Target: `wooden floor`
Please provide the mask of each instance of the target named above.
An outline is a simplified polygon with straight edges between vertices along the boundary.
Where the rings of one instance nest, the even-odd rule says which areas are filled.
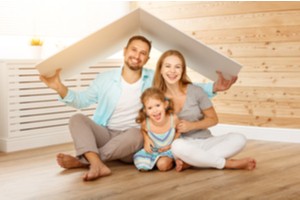
[[[224,200],[243,199],[300,199],[300,145],[291,143],[280,143],[260,141],[249,141],[247,146],[243,152],[237,157],[254,156],[258,161],[257,169],[253,171],[235,170],[197,169],[192,169],[179,173],[174,170],[167,172],[162,172],[154,171],[145,173],[139,172],[135,169],[133,165],[128,165],[118,162],[109,163],[113,173],[112,175],[92,182],[83,182],[81,176],[85,171],[85,169],[66,170],[61,169],[56,163],[55,156],[58,152],[63,152],[73,154],[73,145],[67,144],[25,151],[6,154],[0,153],[0,200],[37,199],[61,200],[74,199],[190,199],[220,199]]]

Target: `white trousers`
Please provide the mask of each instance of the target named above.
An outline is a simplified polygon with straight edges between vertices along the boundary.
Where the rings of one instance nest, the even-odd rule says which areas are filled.
[[[247,139],[242,134],[234,133],[229,133],[224,135],[212,137],[204,139],[182,138],[177,139],[172,143],[172,147],[171,149],[173,154],[175,158],[179,159],[190,165],[195,167],[208,168],[212,168],[223,169],[225,165],[226,159],[235,155],[243,149],[246,144]]]

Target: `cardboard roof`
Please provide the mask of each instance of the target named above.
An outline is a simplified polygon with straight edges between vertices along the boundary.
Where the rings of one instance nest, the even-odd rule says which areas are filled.
[[[87,67],[97,63],[105,59],[124,48],[129,38],[134,35],[142,35],[152,41],[152,46],[162,52],[171,49],[179,50],[186,57],[187,66],[214,81],[217,79],[216,70],[221,70],[226,77],[238,74],[241,68],[239,64],[219,53],[179,30],[142,9],[138,8],[126,15],[77,42],[54,55],[43,61],[38,63],[36,67],[40,74],[48,76],[53,75],[57,68],[63,68],[61,75],[62,79],[71,77],[81,72],[83,67]]]

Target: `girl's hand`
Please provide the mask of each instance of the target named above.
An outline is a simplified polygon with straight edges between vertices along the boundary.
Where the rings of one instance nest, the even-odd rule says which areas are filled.
[[[183,133],[188,132],[192,130],[193,130],[193,123],[185,120],[180,120],[176,127],[178,132]]]
[[[152,148],[154,145],[153,141],[149,138],[144,138],[144,148],[147,153],[153,153],[152,150]]]
[[[171,147],[171,145],[167,145],[167,146],[161,148],[157,151],[161,153],[162,152],[164,152],[170,149]]]

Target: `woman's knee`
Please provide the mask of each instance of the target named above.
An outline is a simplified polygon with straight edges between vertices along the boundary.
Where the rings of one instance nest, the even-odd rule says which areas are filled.
[[[229,136],[233,138],[233,141],[234,139],[237,143],[242,144],[246,144],[247,140],[247,139],[243,134],[237,133],[228,133],[231,135]]]
[[[237,147],[242,149],[246,144],[247,143],[247,139],[243,134],[237,133],[230,133],[228,134],[230,139],[233,142],[231,143],[237,146]]]
[[[182,139],[178,139],[174,140],[171,146],[171,150],[173,154],[177,156],[181,154],[179,153],[182,153],[185,148],[185,144],[186,144],[184,140]]]

